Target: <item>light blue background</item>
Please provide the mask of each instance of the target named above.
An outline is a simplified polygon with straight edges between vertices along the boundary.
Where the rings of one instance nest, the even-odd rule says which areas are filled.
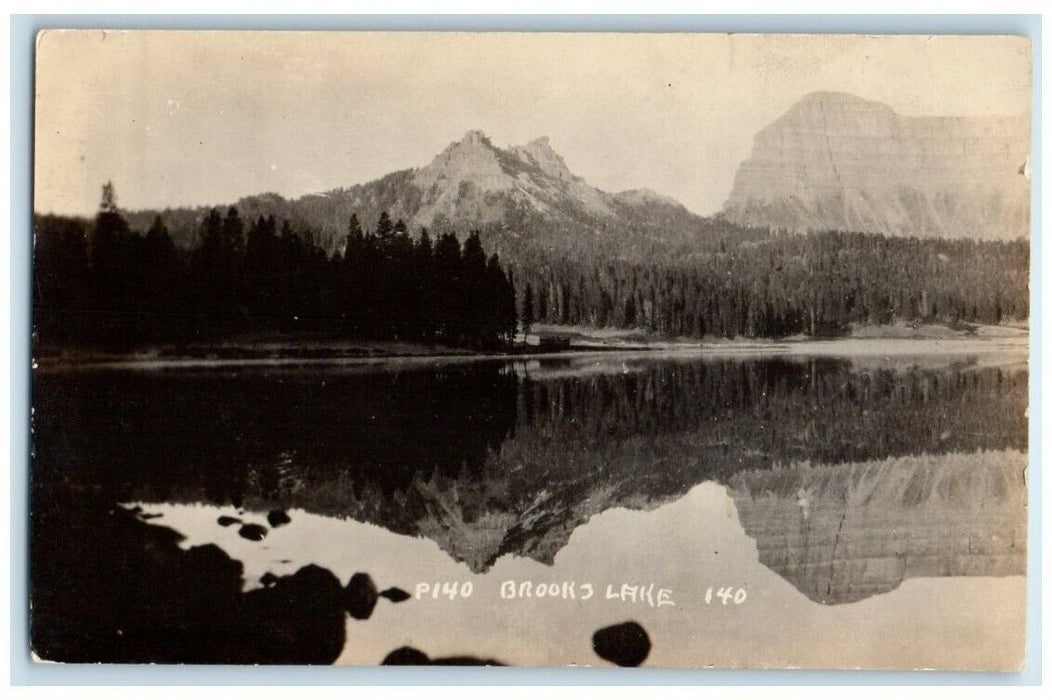
[[[99,666],[32,664],[28,655],[27,604],[27,506],[29,387],[29,332],[32,206],[33,52],[35,32],[43,28],[178,29],[401,30],[736,32],[951,34],[1013,34],[1032,38],[1034,64],[1031,249],[1031,358],[1043,357],[1042,303],[1037,265],[1041,257],[1041,19],[1040,15],[875,16],[853,15],[587,16],[471,15],[347,16],[239,15],[157,16],[19,15],[11,17],[11,349],[11,566],[12,576],[11,682],[16,685],[102,685],[185,684],[204,685],[453,684],[506,684],[614,685],[653,684],[774,685],[849,684],[939,685],[946,684],[1033,685],[1041,683],[1041,447],[1038,436],[1043,410],[1038,394],[1043,372],[1040,362],[1031,363],[1031,397],[1029,549],[1027,665],[1022,672],[1007,674],[931,672],[767,671],[626,669],[512,669],[163,666]]]

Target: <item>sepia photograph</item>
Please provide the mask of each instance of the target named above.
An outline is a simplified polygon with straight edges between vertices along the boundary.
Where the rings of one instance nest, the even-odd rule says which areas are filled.
[[[980,35],[78,30],[47,29],[35,35],[28,587],[29,650],[35,663],[410,666],[472,666],[1019,671],[1026,662],[1028,520],[1032,53],[1028,37]]]

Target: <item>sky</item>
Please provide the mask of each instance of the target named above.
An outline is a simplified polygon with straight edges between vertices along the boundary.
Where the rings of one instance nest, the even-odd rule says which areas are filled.
[[[810,91],[844,91],[884,103],[904,115],[968,116],[1029,114],[1031,44],[1016,37],[969,37],[700,34],[538,34],[270,32],[95,32],[46,31],[37,37],[34,206],[38,212],[90,216],[97,208],[102,183],[113,180],[122,209],[228,204],[244,196],[268,191],[291,197],[370,181],[395,170],[426,165],[437,153],[471,129],[482,129],[498,147],[522,144],[545,134],[571,170],[602,190],[615,191],[644,187],[675,198],[699,215],[718,212],[730,191],[737,166],[749,156],[753,135]]]

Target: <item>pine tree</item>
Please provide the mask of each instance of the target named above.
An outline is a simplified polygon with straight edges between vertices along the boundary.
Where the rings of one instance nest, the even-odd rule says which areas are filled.
[[[363,232],[357,213],[352,213],[349,221],[348,230],[348,239],[361,239],[363,236]]]
[[[233,263],[235,259],[244,252],[244,227],[238,211],[235,207],[230,207],[223,221],[222,230],[222,244],[224,255],[228,257],[228,262]]]
[[[522,325],[522,331],[524,336],[529,334],[531,325],[534,320],[533,288],[531,284],[527,283],[525,288],[524,295],[523,309],[521,321]]]
[[[462,326],[464,301],[461,250],[459,242],[454,233],[444,233],[438,239],[434,254],[434,268],[435,312],[438,329],[443,338],[448,342],[457,342]]]
[[[387,211],[382,211],[377,224],[376,235],[380,240],[382,244],[388,243],[393,234],[393,225]]]
[[[92,266],[106,276],[113,276],[112,266],[119,266],[120,262],[116,258],[122,239],[131,233],[127,222],[120,213],[117,207],[116,191],[111,181],[102,186],[102,195],[99,210],[96,215],[93,233],[89,240],[89,254]]]

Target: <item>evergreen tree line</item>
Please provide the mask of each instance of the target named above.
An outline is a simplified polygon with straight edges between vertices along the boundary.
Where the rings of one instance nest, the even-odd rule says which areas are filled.
[[[908,238],[837,231],[807,234],[779,234],[729,245],[725,241],[705,254],[674,262],[642,263],[607,256],[582,262],[571,256],[532,257],[517,262],[523,321],[598,327],[639,328],[671,336],[706,337],[782,337],[794,335],[831,336],[845,334],[853,324],[934,323],[952,326],[1025,321],[1029,315],[1029,244],[1024,239],[1007,242]]]
[[[145,234],[132,230],[109,189],[94,221],[47,216],[36,217],[34,301],[37,342],[107,344],[218,338],[244,332],[323,332],[335,338],[404,339],[480,348],[499,348],[511,343],[519,318],[522,322],[644,329],[669,336],[736,337],[836,336],[855,324],[938,323],[956,327],[1027,320],[1029,313],[1029,243],[1023,239],[1009,242],[907,238],[844,232],[750,235],[712,240],[688,257],[642,261],[600,251],[590,255],[510,246],[504,239],[473,231],[463,243],[449,230],[433,238],[425,228],[412,235],[405,224],[382,213],[373,230],[365,230],[356,215],[351,215],[342,249],[329,254],[309,232],[266,215],[244,222],[236,208],[209,211],[197,225],[196,243],[189,251],[174,247],[163,217],[157,215]],[[518,290],[496,254],[487,256],[482,238],[490,248],[515,251]]]
[[[452,231],[433,240],[426,229],[411,238],[405,224],[382,213],[374,231],[365,231],[355,215],[350,218],[345,254],[329,255],[314,243],[309,232],[299,232],[269,216],[245,223],[233,207],[224,214],[213,208],[200,224],[197,245],[189,251],[177,251],[160,215],[144,235],[131,229],[115,205],[110,191],[93,223],[53,216],[37,216],[34,252],[34,321],[37,344],[124,346],[145,342],[212,340],[248,333],[321,333],[330,338],[409,340],[483,349],[500,349],[511,343],[517,325],[514,282],[497,255],[487,256],[477,231],[461,243]]]

